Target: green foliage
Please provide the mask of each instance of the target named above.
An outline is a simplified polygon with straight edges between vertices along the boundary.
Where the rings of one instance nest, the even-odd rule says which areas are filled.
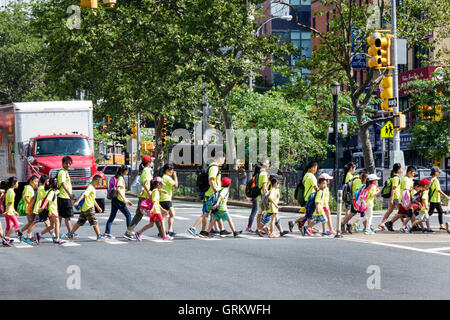
[[[423,80],[415,80],[408,83],[407,88],[410,98],[410,102],[417,112],[418,106],[441,106],[443,115],[440,121],[422,120],[415,121],[411,131],[413,135],[413,139],[410,148],[416,148],[421,155],[428,159],[435,160],[447,157],[450,153],[450,68],[445,68],[434,71],[432,80],[427,79]],[[431,112],[423,111],[425,117],[430,116],[435,117],[435,108]]]

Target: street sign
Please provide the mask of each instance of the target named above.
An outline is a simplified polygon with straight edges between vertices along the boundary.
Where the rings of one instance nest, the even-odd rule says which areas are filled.
[[[391,98],[389,99],[388,100],[388,106],[393,108],[397,106],[397,99],[395,98]]]
[[[355,27],[351,27],[351,38],[352,54],[354,54],[353,58],[352,59],[352,68],[357,69],[362,69],[367,68],[367,63],[365,55],[365,51],[366,51],[364,39],[362,38],[363,32],[360,28]]]
[[[387,121],[384,126],[381,128],[380,133],[380,137],[383,138],[393,138],[394,136],[394,127],[391,121]]]

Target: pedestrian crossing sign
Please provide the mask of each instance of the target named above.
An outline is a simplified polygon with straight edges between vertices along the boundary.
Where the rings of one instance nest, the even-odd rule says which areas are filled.
[[[385,123],[385,125],[381,128],[380,135],[381,138],[393,138],[394,136],[394,127],[391,121],[389,121]]]

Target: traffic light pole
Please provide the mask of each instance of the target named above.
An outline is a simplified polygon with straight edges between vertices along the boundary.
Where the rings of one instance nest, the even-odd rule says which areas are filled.
[[[139,163],[140,159],[140,114],[138,111],[137,116],[137,153],[136,162]]]
[[[393,60],[392,65],[394,66],[393,73],[393,83],[394,99],[396,100],[396,104],[393,108],[393,113],[395,114],[399,112],[399,101],[398,84],[397,47],[397,42],[396,19],[396,0],[391,0],[391,20],[393,36],[392,40],[393,46]],[[394,133],[393,145],[393,149],[390,166],[392,167],[394,163],[400,163],[404,168],[404,157],[403,153],[400,149],[400,132],[395,130]]]

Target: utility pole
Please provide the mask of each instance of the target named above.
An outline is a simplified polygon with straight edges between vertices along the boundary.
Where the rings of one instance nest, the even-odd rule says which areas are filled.
[[[393,108],[393,113],[395,114],[399,112],[399,103],[398,82],[397,49],[398,49],[397,44],[396,16],[396,0],[391,0],[391,20],[393,36],[392,42],[393,44],[393,61],[392,65],[394,66],[393,73],[393,83],[394,99],[396,100],[396,104]],[[394,163],[400,163],[404,168],[404,157],[403,153],[400,149],[400,132],[395,130],[394,133],[393,144],[393,148],[390,166],[392,167]]]
[[[138,111],[137,116],[137,142],[136,140],[137,148],[137,153],[136,162],[139,163],[140,159],[140,114]]]

